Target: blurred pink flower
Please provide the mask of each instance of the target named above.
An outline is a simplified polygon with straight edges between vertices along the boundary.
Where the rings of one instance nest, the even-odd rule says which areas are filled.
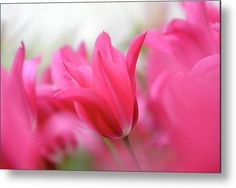
[[[69,72],[77,82],[77,86],[73,86],[62,90],[57,93],[55,97],[75,101],[75,105],[78,115],[94,129],[104,137],[113,138],[122,138],[128,135],[130,131],[137,121],[138,113],[138,108],[136,100],[135,71],[136,63],[140,49],[141,49],[146,33],[141,34],[134,39],[131,44],[126,57],[118,50],[111,45],[111,41],[109,35],[103,31],[98,37],[95,46],[91,67],[87,66],[76,66],[70,62],[65,62],[65,66]]]
[[[171,165],[167,170],[195,172],[220,172],[220,68],[219,43],[220,39],[219,26],[219,12],[218,8],[204,2],[184,2],[183,6],[186,13],[186,20],[175,19],[169,23],[163,32],[155,30],[148,33],[146,43],[149,47],[149,59],[147,67],[148,86],[149,96],[149,105],[148,109],[151,111],[155,126],[159,127],[159,131],[166,137],[168,141],[167,145],[172,147],[172,154],[175,160],[175,165]]]
[[[58,88],[62,88],[74,85],[77,80],[83,86],[82,80],[82,76],[86,76],[90,70],[89,63],[87,57],[85,46],[83,42],[79,45],[78,49],[74,50],[68,45],[66,45],[63,47],[59,49],[53,54],[51,62],[51,75],[54,82],[54,84],[58,86]],[[70,73],[66,70],[69,69]],[[73,76],[75,76],[76,80],[75,80]],[[74,71],[76,74],[73,74]],[[79,74],[78,76],[77,74],[78,72]]]
[[[23,78],[23,66],[29,66],[27,61],[24,64],[25,52],[24,44],[22,42],[21,46],[16,53],[10,72],[8,73],[4,69],[1,64],[1,132],[4,134],[1,134],[1,165],[3,168],[22,169],[39,169],[39,160],[40,159],[35,135],[33,131],[33,112],[31,106],[31,100],[28,96],[31,83],[24,85]],[[31,74],[32,81],[35,76],[33,71]],[[33,82],[32,85],[33,88]]]
[[[78,84],[72,75],[66,69],[74,68],[70,71],[74,70],[79,71],[84,69],[85,73],[90,67],[87,60],[86,50],[84,43],[80,43],[78,50],[74,50],[68,45],[66,45],[56,51],[52,57],[51,64],[46,68],[41,77],[41,81],[37,84],[37,124],[38,122],[37,132],[41,153],[46,162],[46,164],[52,166],[63,161],[68,154],[72,156],[81,148],[90,154],[93,158],[93,164],[97,163],[100,164],[100,159],[104,157],[104,153],[107,149],[101,139],[95,134],[78,118],[72,101],[67,101],[52,97],[58,89]]]
[[[159,73],[166,70],[179,71],[190,71],[197,62],[206,57],[211,55],[218,54],[220,49],[219,46],[220,38],[219,28],[220,30],[219,19],[219,9],[211,4],[207,4],[202,1],[200,2],[186,2],[182,3],[186,14],[186,20],[178,19],[174,19],[165,27],[164,31],[160,31],[156,29],[149,31],[147,36],[145,40],[146,45],[150,47],[149,54],[148,53],[149,62],[147,65],[147,70],[148,84],[151,84],[156,78]]]
[[[41,56],[36,56],[29,60],[25,60],[24,62],[23,71],[23,83],[25,88],[27,99],[28,97],[30,107],[31,115],[32,126],[35,127],[36,127],[37,121],[36,122],[37,116],[37,101],[36,86],[37,84],[36,79],[37,71],[37,67],[41,60]]]
[[[41,153],[45,158],[51,162],[58,163],[63,161],[65,155],[68,155],[73,153],[77,148],[79,143],[78,142],[78,128],[80,125],[80,121],[76,118],[75,114],[69,112],[63,111],[58,111],[60,112],[55,112],[50,116],[48,118],[42,126],[41,124],[37,131],[38,137],[40,141],[40,149]]]
[[[76,115],[73,105],[67,102],[58,100],[52,100],[52,97],[57,87],[54,83],[56,81],[51,79],[51,72],[47,70],[47,78],[41,83],[37,83],[36,80],[37,66],[40,61],[40,56],[28,60],[24,60],[25,53],[24,44],[18,50],[9,75],[1,65],[1,118],[1,130],[3,133],[1,139],[1,165],[3,168],[24,169],[36,169],[43,168],[43,158],[51,159],[52,162],[59,162],[56,157],[64,155],[77,146],[78,139],[76,133],[75,122],[72,117]],[[70,123],[65,124],[65,120]]]
[[[72,50],[69,46],[64,46],[66,47],[61,48],[53,55],[52,62],[49,67],[46,68],[41,77],[41,82],[38,83],[36,88],[37,110],[37,127],[36,131],[39,144],[40,148],[40,152],[46,163],[52,164],[59,163],[63,161],[65,156],[72,154],[77,149],[79,145],[78,139],[78,128],[76,127],[80,125],[80,120],[77,118],[75,110],[72,102],[55,99],[52,98],[53,94],[59,89],[57,88],[63,87],[63,84],[72,84],[73,81],[70,75],[65,76],[67,72],[64,66],[61,61],[61,58],[54,58],[61,55],[61,53],[64,49],[69,50],[68,54],[72,56],[74,52]],[[51,70],[55,70],[54,72]]]

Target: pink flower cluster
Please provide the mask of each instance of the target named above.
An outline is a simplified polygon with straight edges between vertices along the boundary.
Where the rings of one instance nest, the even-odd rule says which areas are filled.
[[[127,170],[158,171],[199,172],[220,172],[220,24],[219,7],[202,2],[185,2],[181,4],[186,14],[186,19],[173,19],[161,29],[151,29],[136,36],[132,39],[126,54],[113,47],[108,33],[102,32],[97,38],[93,50],[92,59],[88,57],[83,41],[76,50],[67,45],[60,48],[53,54],[51,62],[41,75],[37,77],[37,68],[41,58],[37,56],[29,60],[25,60],[25,48],[23,41],[17,51],[9,72],[1,64],[1,149],[0,164],[1,168],[20,169],[58,169],[68,156],[72,156],[75,165],[73,169],[80,169],[86,159],[89,163],[88,170]],[[142,80],[137,75],[136,66],[142,45],[146,48],[142,60],[145,65]],[[75,153],[79,150],[87,154],[83,160],[78,160]]]

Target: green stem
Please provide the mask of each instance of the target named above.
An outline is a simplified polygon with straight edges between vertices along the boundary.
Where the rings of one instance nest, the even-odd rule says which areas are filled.
[[[136,165],[139,171],[140,169],[141,171],[141,167],[139,163],[135,153],[130,143],[128,136],[127,136],[123,138],[123,140],[127,147]]]

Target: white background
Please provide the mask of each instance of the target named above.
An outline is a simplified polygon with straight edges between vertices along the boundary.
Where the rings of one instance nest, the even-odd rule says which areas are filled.
[[[36,188],[44,188],[48,187],[57,188],[65,187],[69,188],[74,187],[80,188],[89,187],[99,188],[100,187],[121,188],[125,187],[136,188],[158,187],[156,188],[172,187],[177,188],[182,187],[199,188],[236,187],[236,120],[235,122],[236,110],[235,108],[236,104],[236,58],[235,60],[236,48],[232,46],[236,43],[236,25],[236,0],[223,0],[222,3],[223,12],[222,17],[222,94],[222,146],[222,174],[195,174],[173,173],[138,173],[116,172],[88,172],[40,171],[0,171],[0,187],[4,188],[13,187]],[[0,0],[0,2],[17,2],[17,0]],[[22,2],[31,2],[34,0],[25,0]],[[40,0],[41,2],[46,1],[47,0]],[[62,0],[53,0],[58,2]]]

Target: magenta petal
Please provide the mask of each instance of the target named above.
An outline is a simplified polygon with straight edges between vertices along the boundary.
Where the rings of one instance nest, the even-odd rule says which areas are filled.
[[[166,53],[170,53],[171,49],[171,46],[170,45],[163,34],[159,31],[154,29],[149,31],[148,31],[147,35],[146,35],[144,43],[149,47],[157,50],[161,50],[165,52]]]
[[[70,152],[75,150],[78,145],[78,139],[79,139],[77,135],[78,129],[81,123],[75,113],[63,112],[54,112],[38,130],[38,136],[40,140],[40,144],[42,153],[47,159],[53,162],[60,162],[61,156],[59,159],[58,155],[64,154],[62,155],[70,154]]]
[[[35,120],[36,112],[37,105],[36,102],[36,82],[37,66],[39,63],[41,59],[41,57],[39,56],[37,57],[35,57],[30,60],[24,62],[23,73],[23,79],[26,92],[27,96],[27,97],[29,100],[31,109],[33,116],[33,121]]]
[[[208,19],[207,15],[206,2],[202,1],[197,2],[197,1],[195,2],[183,2],[183,6],[186,13],[187,20],[192,23],[196,25],[202,24],[203,27],[206,28],[208,27]]]
[[[215,172],[219,171],[219,129],[220,124],[219,115],[220,111],[219,96],[220,92],[219,85],[219,55],[215,55],[205,58],[196,64],[191,73],[183,72],[176,72],[161,74],[154,83],[151,95],[151,103],[156,111],[154,111],[157,118],[157,126],[161,125],[168,129],[171,135],[171,143],[176,152],[176,156],[178,160],[177,170],[182,171]]]
[[[137,61],[139,53],[143,44],[144,40],[146,36],[147,32],[143,32],[145,33],[142,33],[135,37],[130,44],[129,50],[128,50],[126,58],[126,61],[129,73],[131,78],[133,78],[135,71]]]
[[[43,72],[40,79],[39,83],[42,84],[52,84],[53,82],[51,72],[51,67],[47,67]]]
[[[1,98],[1,107],[4,107],[1,111],[2,122],[1,127],[1,132],[5,134],[1,134],[1,154],[4,160],[6,160],[8,164],[8,168],[23,169],[32,169],[37,168],[38,164],[38,158],[37,147],[35,143],[35,139],[32,130],[32,123],[30,117],[30,110],[29,101],[27,97],[23,83],[22,73],[25,51],[23,43],[22,43],[15,56],[12,67],[8,76],[7,80],[3,78],[4,82],[8,81],[4,85],[3,98]]]
[[[61,57],[61,61],[63,62],[67,61],[70,62],[76,66],[84,65],[88,65],[87,57],[86,56],[86,52],[85,48],[84,43],[81,43],[81,44],[78,50],[76,51],[73,50],[72,47],[68,46],[67,45],[61,48],[60,51]]]
[[[182,3],[185,11],[186,13],[187,19],[188,21],[198,25],[201,24],[203,25],[201,26],[205,26],[209,24],[219,23],[220,21],[220,15],[219,6],[216,6],[214,3],[205,1],[207,2],[201,1],[203,2],[184,2]]]
[[[207,78],[214,77],[212,76],[219,75],[220,65],[220,55],[218,54],[215,55],[209,56],[203,59],[196,64],[195,65],[191,71],[190,73],[195,77],[203,78],[204,79],[207,75]]]
[[[53,80],[59,88],[60,87],[68,87],[74,85],[75,83],[74,79],[75,79],[81,76],[80,75],[76,76],[76,70],[73,71],[72,68],[75,69],[79,69],[80,66],[87,66],[89,65],[88,61],[85,56],[84,51],[86,49],[81,49],[82,51],[74,51],[70,46],[66,45],[65,46],[55,52],[52,59],[52,76]],[[68,65],[68,66],[63,65],[65,64]],[[69,62],[71,63],[66,63]]]
[[[115,63],[115,59],[113,57],[113,48],[111,42],[110,36],[108,35],[109,34],[103,31],[97,38],[95,45],[94,53],[96,54],[94,54],[96,57],[97,50],[101,51],[110,61],[114,61]]]
[[[13,77],[13,75],[17,77],[22,78],[22,74],[23,64],[25,56],[25,47],[23,42],[21,42],[21,45],[17,51],[13,61],[12,67],[10,72],[9,75],[12,75]],[[18,80],[22,82],[22,79],[20,79]]]
[[[135,97],[135,91],[133,91],[129,77],[126,67],[124,67],[111,61],[102,54],[102,53],[98,52],[97,61],[93,61],[93,73],[94,83],[93,87],[97,93],[101,95],[105,99],[120,123],[123,128],[124,132],[129,132],[131,127],[133,114],[133,109]]]
[[[89,87],[91,81],[92,71],[90,66],[88,65],[75,66],[75,65],[69,62],[64,62],[64,65],[66,69],[70,74],[77,82],[81,87]]]
[[[104,99],[93,91],[89,89],[75,88],[67,88],[56,93],[54,97],[56,98],[72,100],[76,102],[76,109],[80,117],[87,122],[96,130],[101,134],[106,137],[113,138],[117,138],[122,136],[122,131],[114,115],[110,109],[110,108]]]
[[[162,71],[156,78],[153,82],[149,90],[150,99],[149,103],[149,107],[150,107],[153,114],[154,114],[154,118],[156,123],[159,128],[169,129],[172,125],[172,120],[170,116],[171,116],[172,112],[168,111],[170,110],[172,105],[170,100],[173,94],[166,89],[167,86],[167,89],[170,83],[171,82],[175,82],[171,80],[171,77],[173,77],[173,73],[169,71]]]
[[[217,6],[214,4],[209,2],[207,3],[206,4],[207,13],[208,21],[212,24],[221,22],[220,21],[220,15],[219,6]],[[218,3],[220,3],[219,1]]]
[[[150,85],[154,82],[158,75],[159,75],[164,71],[179,71],[183,69],[185,69],[186,68],[178,64],[178,60],[172,55],[161,50],[161,49],[159,50],[149,50],[148,54],[147,75],[147,80],[149,85],[152,86]]]
[[[78,48],[76,52],[77,56],[81,56],[86,59],[87,59],[87,54],[85,44],[83,41],[81,44],[80,42],[80,46],[79,44]]]
[[[98,50],[103,54],[105,55],[108,60],[121,65],[122,66],[126,66],[124,65],[125,59],[125,58],[124,54],[117,49],[113,47],[111,41],[110,37],[107,32],[102,32],[98,37],[95,44],[94,55],[95,56],[96,56]],[[93,57],[95,58],[97,57]]]
[[[209,34],[209,32],[202,32],[201,27],[196,27],[187,22],[180,20],[176,19],[171,22],[166,30],[166,38],[171,46],[173,55],[178,59],[179,63],[179,64],[183,64],[188,70],[192,68],[194,64],[204,57],[210,55],[212,55],[216,50],[215,51],[216,46],[212,42],[212,38]]]
[[[63,66],[63,61],[61,53],[61,50],[57,50],[53,55],[51,63],[51,70],[53,82],[59,87],[67,87],[73,85],[73,82],[71,76],[66,70],[64,64]]]
[[[199,33],[197,34],[201,33],[202,38],[205,38],[205,43],[208,44],[208,49],[209,47],[211,51],[215,49],[215,48],[218,50],[217,53],[219,52],[218,47],[216,44],[219,43],[219,37],[217,37],[217,40],[214,40],[214,37],[216,36],[212,36],[211,30],[210,28],[212,24],[219,23],[220,16],[219,13],[219,9],[213,5],[213,4],[202,1],[203,2],[186,2],[184,3],[184,7],[186,12],[187,18],[187,22],[188,22],[193,25],[198,27],[199,29]]]

